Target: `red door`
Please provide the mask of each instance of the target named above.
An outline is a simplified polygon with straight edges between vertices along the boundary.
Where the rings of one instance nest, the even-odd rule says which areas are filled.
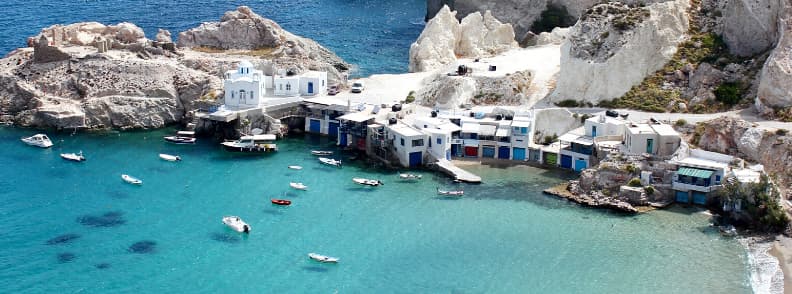
[[[478,147],[468,146],[466,146],[465,149],[465,156],[470,157],[478,157]]]

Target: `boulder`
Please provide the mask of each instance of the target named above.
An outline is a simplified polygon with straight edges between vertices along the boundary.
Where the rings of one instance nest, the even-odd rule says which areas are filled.
[[[38,35],[28,38],[28,44],[35,44],[40,40],[42,36],[49,40],[52,46],[92,46],[96,39],[103,39],[112,40],[124,44],[139,43],[143,43],[147,41],[143,30],[135,24],[124,22],[114,25],[106,25],[96,22],[82,22],[66,25],[55,25],[42,29]]]
[[[770,112],[774,108],[787,108],[792,106],[792,8],[787,7],[785,15],[781,22],[780,40],[766,61],[760,75],[759,81],[759,85],[755,103],[759,110]]]
[[[729,0],[724,2],[724,7],[720,10],[722,13],[721,26],[715,29],[723,36],[723,41],[727,44],[730,52],[736,55],[743,56],[751,56],[771,48],[778,38],[779,34],[778,27],[779,12],[783,10],[785,0],[764,0],[760,1],[746,0]]]
[[[545,32],[541,33],[537,36],[536,43],[538,46],[551,44],[556,45],[561,45],[566,39],[569,32],[569,28],[558,28],[558,27],[549,32]]]
[[[490,11],[486,11],[483,16],[477,12],[469,15],[462,20],[459,27],[460,35],[455,50],[456,56],[471,57],[478,57],[494,55],[516,47],[515,34],[511,25],[502,23],[493,17]]]
[[[171,34],[168,30],[163,29],[159,29],[155,39],[157,42],[166,43],[173,43],[172,39]]]

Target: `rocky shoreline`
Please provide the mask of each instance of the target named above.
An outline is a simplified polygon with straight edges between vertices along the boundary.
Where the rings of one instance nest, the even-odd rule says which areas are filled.
[[[645,208],[639,209],[624,201],[615,198],[598,195],[578,195],[573,193],[568,190],[569,183],[565,183],[543,190],[543,193],[559,197],[586,206],[590,207],[610,209],[611,210],[624,213],[633,214],[649,210]]]

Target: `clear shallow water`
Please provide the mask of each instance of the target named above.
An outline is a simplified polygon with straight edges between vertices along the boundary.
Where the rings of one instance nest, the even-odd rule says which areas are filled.
[[[203,143],[193,146],[168,145],[159,139],[163,132],[87,135],[51,134],[57,145],[48,151],[23,145],[17,138],[32,133],[27,130],[0,128],[0,255],[0,284],[3,292],[60,293],[78,292],[99,293],[161,292],[206,293],[570,293],[750,293],[744,250],[736,241],[721,238],[708,224],[708,216],[679,208],[629,218],[586,208],[540,194],[542,189],[560,181],[564,175],[528,167],[471,167],[485,179],[483,185],[461,185],[467,194],[460,200],[448,200],[436,197],[435,187],[455,187],[447,179],[426,172],[421,183],[399,183],[394,173],[386,173],[351,161],[341,170],[320,165],[307,151],[328,146],[326,142],[314,137],[280,140],[280,151],[264,158],[230,156],[213,144]],[[243,217],[254,229],[248,237],[232,232],[221,224],[220,217],[233,214]],[[362,188],[349,181],[354,175],[381,179],[387,184],[378,188]],[[317,264],[305,257],[311,251],[342,258],[338,265]],[[65,162],[57,153],[83,150],[89,161],[82,163]],[[156,243],[151,253],[131,253],[128,247],[143,240]],[[140,188],[121,182],[121,172],[140,177],[145,183]],[[182,155],[184,162],[164,162],[156,156],[162,152]],[[48,240],[66,234],[80,235],[69,242],[48,246]],[[274,207],[268,201],[272,197],[293,199],[291,207]],[[287,182],[297,180],[309,185],[309,191],[290,190]],[[285,168],[295,163],[305,167],[300,172]]]
[[[18,47],[26,46],[26,38],[37,34],[41,29],[54,24],[66,24],[84,21],[96,21],[108,24],[115,24],[119,22],[132,22],[143,28],[149,38],[154,38],[158,28],[168,29],[176,40],[178,33],[197,26],[202,22],[218,21],[223,13],[242,5],[250,6],[256,13],[276,21],[285,29],[293,33],[313,39],[333,51],[345,60],[360,67],[356,75],[365,76],[377,73],[402,73],[407,71],[409,45],[415,41],[423,28],[423,19],[425,11],[425,0],[292,0],[288,1],[268,0],[249,1],[231,0],[213,1],[169,0],[54,0],[37,1],[5,0],[0,2],[0,11],[4,11],[0,23],[0,56]]]

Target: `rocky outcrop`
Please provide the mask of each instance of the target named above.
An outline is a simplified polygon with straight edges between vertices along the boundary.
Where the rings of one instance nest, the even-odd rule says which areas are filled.
[[[168,30],[160,29],[159,28],[158,32],[155,37],[155,41],[163,43],[173,43],[172,39],[171,34]]]
[[[485,57],[494,55],[516,47],[517,45],[514,39],[514,32],[510,25],[501,23],[492,16],[490,12],[472,14],[462,20],[461,25],[455,17],[455,12],[451,12],[446,5],[437,15],[428,22],[418,39],[410,46],[409,72],[431,71],[454,62],[460,57]]]
[[[116,25],[106,25],[96,22],[84,22],[67,25],[54,25],[41,30],[41,34],[28,38],[28,45],[32,47],[39,42],[42,36],[49,40],[52,46],[66,46],[70,45],[83,46],[92,46],[97,39],[105,39],[124,44],[138,43],[146,41],[145,35],[142,29],[134,24],[125,22],[120,23]]]
[[[748,0],[729,0],[722,2],[720,26],[716,29],[722,36],[732,54],[743,56],[751,56],[771,48],[778,39],[780,33],[778,29],[779,13],[784,10],[785,0],[764,0],[760,1]]]
[[[549,108],[545,109],[539,109],[535,111],[535,134],[534,139],[540,141],[546,136],[560,136],[574,129],[581,127],[583,124],[580,119],[567,109],[563,108]]]
[[[571,28],[567,39],[562,46],[561,67],[556,89],[550,98],[554,101],[570,99],[596,103],[622,96],[633,86],[640,83],[646,76],[662,68],[676,52],[677,46],[683,40],[688,29],[688,18],[687,11],[689,4],[687,0],[676,0],[654,4],[646,7],[632,7],[614,2],[598,5],[588,10],[576,25]]]
[[[441,73],[437,75],[416,93],[417,102],[425,106],[443,109],[453,109],[465,105],[520,105],[525,103],[532,77],[532,73],[528,71],[519,71],[503,76],[480,76],[476,75],[462,76],[450,76]]]
[[[254,55],[270,59],[279,60],[296,66],[300,71],[309,69],[327,71],[330,80],[339,80],[343,72],[349,69],[349,65],[332,52],[312,40],[295,35],[283,29],[276,23],[255,13],[248,6],[241,6],[236,10],[225,13],[219,22],[208,22],[179,34],[177,46],[191,48],[200,47],[235,51],[248,51]]]
[[[536,45],[538,46],[552,44],[557,45],[561,45],[566,40],[569,33],[569,28],[556,28],[549,32],[544,32],[539,34],[536,38],[535,46]]]
[[[780,38],[775,48],[766,61],[762,69],[759,84],[758,92],[756,98],[756,103],[757,107],[760,111],[771,112],[773,108],[787,108],[792,106],[792,7],[788,6],[785,10],[785,17],[780,21],[781,25]]]

